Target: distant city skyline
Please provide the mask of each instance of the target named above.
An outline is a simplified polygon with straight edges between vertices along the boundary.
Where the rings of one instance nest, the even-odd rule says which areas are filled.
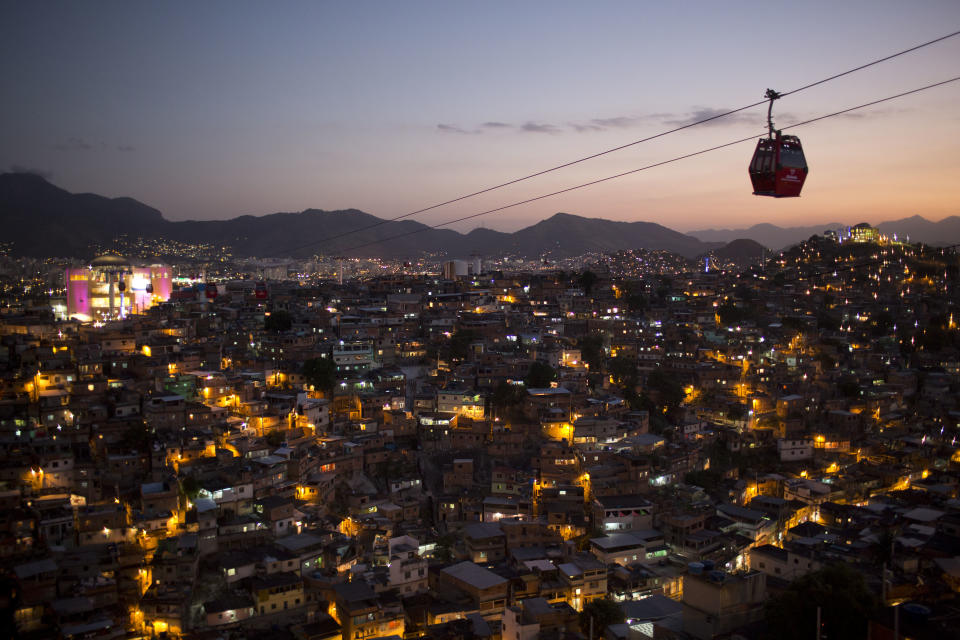
[[[33,170],[68,191],[132,197],[160,210],[169,220],[220,219],[307,209],[358,209],[385,219],[403,214],[762,99],[766,87],[787,91],[960,29],[960,3],[937,0],[913,7],[899,2],[751,3],[733,6],[702,2],[657,6],[640,3],[492,3],[458,6],[430,2],[345,4],[164,3],[6,3],[0,23],[0,69],[12,90],[0,105],[0,171]],[[888,221],[919,214],[932,221],[960,213],[960,119],[956,112],[960,82],[793,130],[804,143],[811,170],[801,199],[777,200],[752,196],[746,169],[753,147],[746,143],[450,227],[461,232],[480,226],[510,232],[561,212],[612,220],[657,222],[678,231],[744,227],[763,222],[784,226]],[[432,225],[761,133],[767,111],[757,108],[411,218]],[[959,36],[781,100],[773,112],[778,127],[957,76]]]

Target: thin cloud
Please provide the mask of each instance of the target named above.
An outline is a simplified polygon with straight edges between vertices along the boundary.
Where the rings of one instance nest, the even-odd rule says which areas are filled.
[[[36,175],[48,180],[52,179],[53,175],[52,171],[29,167],[17,164],[11,164],[9,167],[9,171],[13,173],[23,173]]]
[[[443,133],[462,134],[467,135],[472,134],[477,132],[471,132],[463,129],[459,127],[453,125],[443,124],[438,124],[437,127],[438,130]]]
[[[495,129],[512,128],[512,125],[506,123],[494,121],[490,121],[482,123],[481,127],[491,129]]]
[[[636,117],[623,116],[619,117],[592,119],[591,124],[604,128],[629,128],[637,125],[641,119]]]
[[[528,122],[519,127],[521,130],[525,132],[554,134],[562,132],[560,131],[562,130],[554,125],[542,123]]]
[[[590,132],[603,131],[605,128],[599,125],[593,124],[570,123],[570,127],[575,130],[574,131],[582,133],[585,132]]]
[[[115,148],[119,151],[124,152],[131,152],[136,150],[135,146],[129,145],[119,145]]]
[[[570,123],[569,125],[575,132],[594,132],[605,131],[611,129],[623,129],[635,127],[641,123],[645,118],[633,116],[617,116],[619,117],[599,118],[594,118],[587,122],[578,122]]]
[[[914,113],[916,109],[910,108],[876,108],[870,110],[845,113],[835,116],[844,119],[853,119],[857,120],[879,118],[888,116]]]
[[[72,137],[65,141],[54,145],[53,148],[59,151],[88,151],[92,149],[92,145],[80,138]]]
[[[717,126],[746,123],[756,123],[757,118],[756,115],[740,112],[721,117],[730,109],[720,108],[698,107],[688,114],[682,117],[677,115],[667,116],[672,119],[665,119],[663,123],[673,126],[685,126],[689,125],[713,118],[703,125]],[[790,117],[786,114],[780,114],[781,117]]]

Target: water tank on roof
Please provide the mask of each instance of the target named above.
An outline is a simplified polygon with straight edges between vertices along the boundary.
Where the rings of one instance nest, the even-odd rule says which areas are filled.
[[[700,575],[703,573],[704,567],[703,563],[697,562],[692,562],[688,564],[688,572],[692,575]]]
[[[712,582],[719,583],[723,583],[726,579],[727,575],[724,571],[714,570],[708,573],[708,579]]]

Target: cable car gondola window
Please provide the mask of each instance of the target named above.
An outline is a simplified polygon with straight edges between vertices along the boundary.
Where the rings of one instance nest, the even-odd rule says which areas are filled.
[[[780,153],[780,163],[782,167],[802,169],[807,167],[803,152],[798,145],[790,143],[785,143],[781,146]]]

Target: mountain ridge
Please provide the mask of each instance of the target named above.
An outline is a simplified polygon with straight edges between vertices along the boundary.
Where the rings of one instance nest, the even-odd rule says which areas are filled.
[[[547,254],[557,258],[597,251],[604,252],[635,248],[664,249],[692,258],[718,247],[722,243],[706,242],[649,221],[626,222],[584,217],[562,212],[511,234],[482,228],[463,234],[452,230],[434,228],[412,220],[388,221],[356,209],[332,211],[310,208],[300,212],[278,212],[258,216],[246,214],[227,220],[168,221],[160,211],[129,197],[108,198],[94,194],[72,194],[33,174],[0,173],[0,222],[17,255],[43,256],[90,257],[90,245],[105,245],[122,233],[130,237],[151,236],[179,241],[232,247],[237,256],[260,256],[306,257],[316,254],[378,256],[388,258],[409,258],[427,253],[452,255],[514,253],[532,257]],[[37,220],[44,220],[44,234],[37,234]]]
[[[851,227],[858,223],[848,224],[834,222],[807,226],[781,227],[768,223],[759,223],[746,228],[734,229],[706,229],[687,232],[689,235],[706,242],[729,242],[736,239],[751,239],[775,250],[787,247],[807,239],[813,235],[822,235],[825,231]],[[938,221],[931,221],[917,214],[905,218],[883,222],[873,225],[886,235],[908,238],[912,241],[941,246],[960,242],[960,216],[949,216]]]

